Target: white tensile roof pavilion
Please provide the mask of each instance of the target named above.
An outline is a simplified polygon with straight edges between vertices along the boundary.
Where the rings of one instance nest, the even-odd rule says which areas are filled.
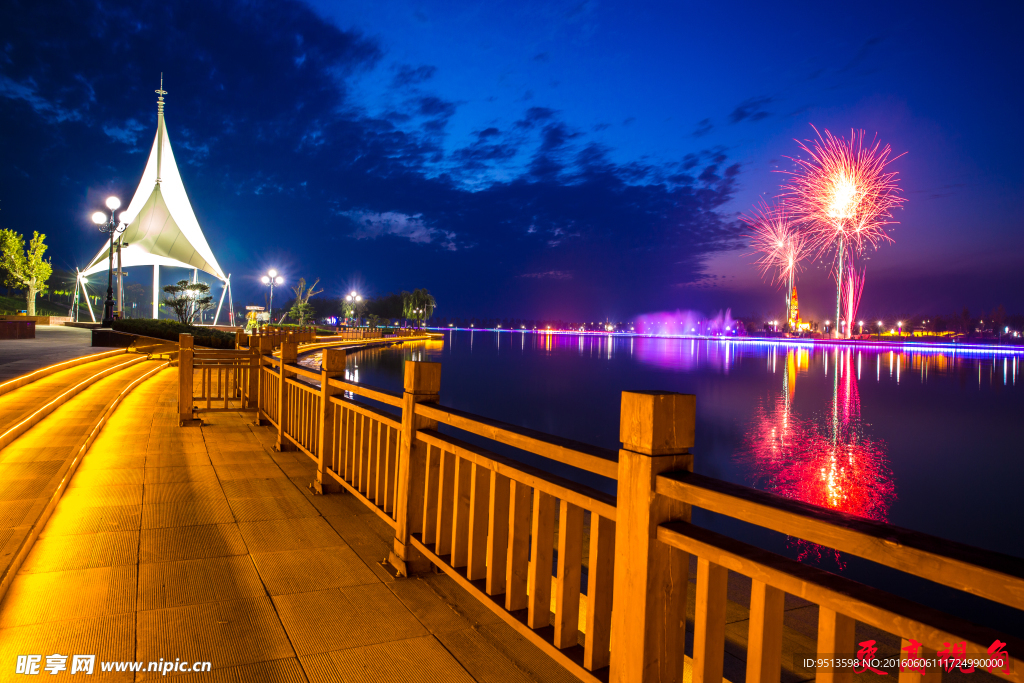
[[[225,293],[228,295],[230,320],[234,322],[233,307],[230,295],[230,275],[225,274],[212,252],[191,206],[174,159],[165,124],[162,81],[158,91],[158,122],[156,135],[148,161],[137,189],[127,209],[118,215],[118,223],[128,224],[121,236],[122,243],[129,245],[121,248],[120,267],[153,266],[153,318],[159,318],[159,266],[182,267],[208,273],[225,283],[213,324],[217,324]],[[110,245],[108,240],[86,268],[80,272],[81,278],[107,270]]]

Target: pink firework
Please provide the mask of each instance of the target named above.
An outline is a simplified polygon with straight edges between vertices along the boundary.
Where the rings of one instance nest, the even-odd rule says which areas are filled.
[[[797,143],[807,158],[792,158],[798,169],[790,173],[791,181],[783,187],[783,195],[798,222],[806,226],[811,248],[820,256],[834,249],[840,250],[844,247],[858,254],[868,247],[876,248],[880,243],[893,241],[886,226],[894,224],[892,212],[906,200],[900,196],[896,172],[887,170],[890,163],[901,156],[891,157],[892,151],[889,145],[882,146],[877,139],[868,145],[864,145],[864,131],[852,131],[850,140],[835,136],[826,129],[823,135],[815,129],[819,139]],[[837,259],[837,269],[845,265]]]
[[[797,270],[805,252],[805,239],[792,222],[784,206],[777,205],[769,206],[762,200],[752,210],[750,215],[744,215],[739,218],[751,228],[751,244],[758,256],[755,263],[765,276],[771,274],[773,282],[784,283],[791,279]]]

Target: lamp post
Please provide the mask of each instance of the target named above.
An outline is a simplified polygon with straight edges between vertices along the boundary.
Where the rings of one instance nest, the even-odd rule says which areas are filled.
[[[270,296],[268,309],[268,315],[272,324],[272,307],[274,286],[282,284],[284,282],[284,278],[278,274],[277,270],[271,269],[261,279],[262,283],[270,287]]]
[[[113,212],[121,206],[119,198],[110,195],[105,203],[110,212],[109,219],[103,211],[97,211],[92,216],[93,222],[98,225],[100,232],[110,235],[110,243],[108,259],[108,283],[107,294],[104,304],[104,310],[102,322],[103,327],[111,328],[114,307],[113,294],[113,257],[115,236],[124,231],[128,227],[126,223],[115,220]]]
[[[898,330],[899,328],[898,336],[901,341],[902,333],[902,327],[903,323],[902,321],[898,321]]]
[[[352,315],[348,316],[354,319],[356,310],[356,304],[362,301],[362,297],[354,290],[345,297],[345,301],[350,305],[348,307]]]

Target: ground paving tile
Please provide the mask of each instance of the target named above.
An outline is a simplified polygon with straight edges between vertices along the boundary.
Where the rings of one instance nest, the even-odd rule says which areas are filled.
[[[176,373],[168,369],[141,385],[125,399],[93,445],[0,606],[0,662],[24,652],[93,653],[98,661],[174,659],[212,662],[213,673],[166,676],[170,680],[239,683],[243,681],[565,681],[576,680],[462,590],[444,574],[397,581],[380,563],[390,550],[393,528],[348,493],[314,496],[307,485],[315,478],[315,464],[300,451],[274,452],[275,430],[254,425],[251,413],[204,414],[205,426],[180,428],[176,423]],[[160,674],[97,673],[91,680],[156,680]],[[14,519],[21,513],[9,503],[0,513]],[[76,593],[74,599],[56,597],[70,590]]]

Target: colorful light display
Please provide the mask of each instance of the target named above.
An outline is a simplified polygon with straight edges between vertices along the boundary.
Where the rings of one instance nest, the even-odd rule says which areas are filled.
[[[860,400],[851,350],[837,350],[834,370],[833,398],[826,412],[815,417],[801,417],[792,408],[799,362],[798,355],[807,351],[789,350],[783,376],[783,392],[763,402],[758,408],[744,439],[744,444],[738,459],[748,470],[754,486],[786,497],[879,521],[887,521],[889,507],[895,499],[895,490],[884,443],[870,438],[860,417]],[[796,541],[801,560],[820,560],[824,555],[822,547],[805,541]],[[843,566],[838,553],[833,554],[838,565]]]
[[[864,145],[864,131],[852,131],[849,140],[833,135],[826,129],[822,135],[816,128],[817,140],[797,142],[805,156],[791,158],[798,168],[790,173],[790,182],[783,187],[783,197],[787,208],[805,233],[811,250],[818,257],[833,256],[832,271],[837,281],[835,336],[839,336],[846,265],[850,256],[859,256],[868,248],[877,248],[882,242],[892,242],[888,227],[894,223],[892,212],[905,201],[900,195],[896,172],[888,170],[889,164],[900,156],[892,157],[891,147],[876,140]],[[849,337],[854,322],[851,318],[847,320],[845,336]]]
[[[759,257],[755,262],[764,275],[772,274],[773,282],[787,282],[787,308],[786,321],[793,319],[793,297],[795,286],[795,276],[805,252],[805,238],[791,221],[785,207],[781,205],[768,206],[762,199],[749,215],[742,215],[740,219],[751,228],[752,245]]]

